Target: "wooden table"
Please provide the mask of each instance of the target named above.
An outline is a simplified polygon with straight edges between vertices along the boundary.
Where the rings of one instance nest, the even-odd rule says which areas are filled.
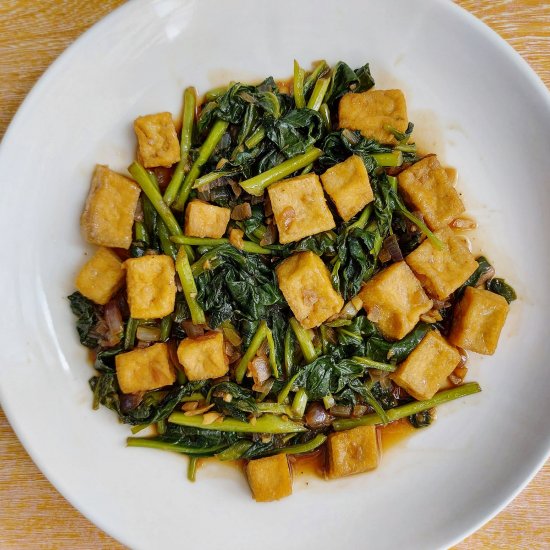
[[[60,496],[34,465],[17,439],[0,409],[0,549],[31,549],[123,548],[118,543],[94,526]],[[123,0],[1,0],[0,5],[0,95],[2,102],[0,113],[0,138],[18,106],[34,83],[53,60],[86,29],[121,4]],[[476,533],[458,545],[457,549],[506,548],[541,549],[550,547],[550,463],[548,463],[525,490],[501,513]],[[483,20],[514,46],[540,75],[546,85],[550,87],[550,2],[542,0],[457,0],[461,5]]]

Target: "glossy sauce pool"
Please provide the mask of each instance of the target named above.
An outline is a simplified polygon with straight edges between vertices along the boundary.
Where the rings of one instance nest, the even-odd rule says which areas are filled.
[[[320,449],[302,456],[294,455],[288,455],[289,463],[294,477],[305,476],[314,476],[324,479],[326,476],[326,445],[323,445]],[[384,426],[377,427],[377,431],[379,439],[380,451],[382,455],[390,449],[403,441],[417,431],[406,419],[401,419]],[[232,461],[228,461],[224,463],[241,471],[246,475],[246,461],[242,459]],[[210,461],[217,462],[217,458],[205,458],[199,460],[197,466],[197,471],[204,464]]]
[[[377,431],[379,439],[380,451],[382,455],[389,450],[417,432],[417,429],[413,427],[407,419],[401,419],[384,426],[377,427]],[[326,467],[326,455],[325,444],[321,449],[315,452],[302,456],[297,456],[289,455],[289,462],[295,476],[308,475],[312,475],[323,478],[325,477]]]

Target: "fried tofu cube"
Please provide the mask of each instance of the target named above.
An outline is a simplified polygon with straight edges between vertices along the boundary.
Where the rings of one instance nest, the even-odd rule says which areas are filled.
[[[158,343],[142,349],[137,348],[131,351],[116,355],[115,360],[116,370],[119,386],[122,392],[126,394],[130,394],[152,390],[173,384],[176,378],[175,371],[170,361],[168,347],[166,343]]]
[[[482,289],[470,287],[466,287],[463,296],[455,308],[451,331],[448,338],[451,343],[467,350],[487,355],[492,355],[496,349],[501,331],[505,322],[509,310],[509,306],[505,298],[495,293]]]
[[[228,208],[219,207],[200,200],[193,200],[186,206],[185,217],[184,232],[186,236],[197,237],[221,238],[225,234],[230,217],[231,210]]]
[[[322,184],[326,192],[331,198],[343,220],[348,221],[368,204],[373,201],[374,197],[366,168],[360,157],[356,155],[353,155],[345,161],[337,164],[327,170],[321,177]]]
[[[122,262],[116,253],[109,249],[101,246],[90,259],[84,264],[76,278],[76,288],[82,295],[98,304],[103,305],[107,303],[112,297],[122,286],[124,282],[125,275]]]
[[[402,261],[395,263],[379,272],[364,285],[359,294],[368,318],[375,323],[386,338],[398,340],[407,335],[419,321],[421,315],[429,311],[432,307],[432,302],[425,293],[420,283],[406,263]]]
[[[305,237],[335,228],[335,222],[327,204],[319,178],[315,173],[305,175],[283,180],[270,186],[268,192],[279,234],[280,243],[284,244],[297,241]]]
[[[131,180],[110,170],[107,166],[97,165],[93,175],[90,189],[81,218],[81,226],[85,237],[88,242],[101,246],[129,249],[132,240],[132,231],[134,219],[134,214],[140,193],[140,187]]]
[[[378,466],[379,460],[379,452],[378,439],[375,426],[360,426],[349,430],[331,433],[328,438],[327,442],[328,464],[328,477],[333,478],[338,478],[363,472],[374,469]]]
[[[176,292],[174,260],[166,255],[148,255],[141,257],[128,259],[125,263],[128,302],[131,317],[141,319],[153,319],[165,317],[174,311]]]
[[[426,240],[404,259],[429,294],[441,300],[446,298],[463,284],[477,268],[478,265],[464,240],[456,236],[449,227],[445,227],[434,234],[447,246],[440,250],[434,247],[430,241]]]
[[[224,350],[224,340],[222,332],[210,331],[201,336],[190,338],[186,338],[180,342],[177,351],[178,359],[182,366],[189,381],[205,380],[224,376],[229,370],[228,362]]]
[[[389,125],[400,132],[405,132],[408,126],[407,108],[405,98],[401,90],[370,90],[362,93],[347,93],[341,98],[338,109],[339,121],[339,127],[359,131],[366,138],[374,139],[385,144],[393,144],[397,143],[395,136],[385,128]]]
[[[262,458],[249,461],[246,468],[247,477],[254,499],[259,502],[267,502],[283,498],[292,494],[292,478],[287,458],[285,454],[278,454],[276,455]]]
[[[390,378],[398,385],[404,389],[417,400],[424,400],[431,399],[444,383],[460,362],[461,357],[456,348],[448,344],[438,331],[434,330],[427,333],[420,343],[400,365],[396,372]]]
[[[465,208],[459,195],[449,179],[447,172],[440,164],[435,155],[429,155],[401,172],[398,176],[398,186],[406,202],[412,209],[420,211],[430,229],[434,231],[446,226],[464,212]]]
[[[296,318],[304,328],[308,329],[319,326],[330,317],[340,312],[344,304],[343,299],[333,286],[331,280],[329,271],[319,256],[310,251],[305,251],[294,254],[280,263],[276,268],[276,272],[279,287]]]
[[[146,168],[159,167],[169,167],[180,160],[181,156],[180,146],[171,113],[166,112],[138,117],[134,122],[134,128],[138,141],[138,147],[139,157],[141,161]]]

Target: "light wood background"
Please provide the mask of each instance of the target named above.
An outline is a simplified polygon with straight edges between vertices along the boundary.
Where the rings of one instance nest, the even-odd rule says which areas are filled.
[[[36,468],[15,436],[0,409],[0,549],[84,549],[93,548],[118,549],[123,547],[89,522],[62,497]],[[86,29],[121,4],[122,0],[0,0],[0,122],[0,138],[19,105],[34,83],[53,60]],[[521,494],[501,513],[476,533],[457,546],[459,550],[492,548],[535,549],[550,548],[550,463],[548,463]],[[486,22],[522,54],[550,88],[550,2],[542,0],[458,0],[458,3]]]

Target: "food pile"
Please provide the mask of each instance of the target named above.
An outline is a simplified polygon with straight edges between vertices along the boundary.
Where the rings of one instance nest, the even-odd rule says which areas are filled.
[[[498,277],[486,258],[472,255],[465,232],[474,226],[454,185],[453,172],[440,165],[436,155],[417,151],[402,90],[375,90],[368,64],[354,70],[342,61],[330,68],[323,60],[308,73],[295,62],[293,79],[279,83],[270,77],[257,85],[235,83],[208,92],[199,104],[194,88],[185,89],[181,124],[168,112],[139,116],[134,122],[138,151],[127,176],[97,165],[80,222],[86,240],[97,247],[76,277],[76,291],[69,298],[82,344],[93,350],[96,373],[90,380],[94,405],[110,407],[135,433],[152,426],[154,435],[128,437],[128,445],[173,451],[189,456],[189,478],[194,481],[198,460],[207,457],[243,463],[255,500],[275,500],[292,493],[292,461],[323,452],[326,478],[337,478],[377,468],[380,458],[380,429],[397,421],[421,428],[434,421],[436,405],[481,391],[476,382],[466,382],[466,351],[493,355],[515,291]]]

